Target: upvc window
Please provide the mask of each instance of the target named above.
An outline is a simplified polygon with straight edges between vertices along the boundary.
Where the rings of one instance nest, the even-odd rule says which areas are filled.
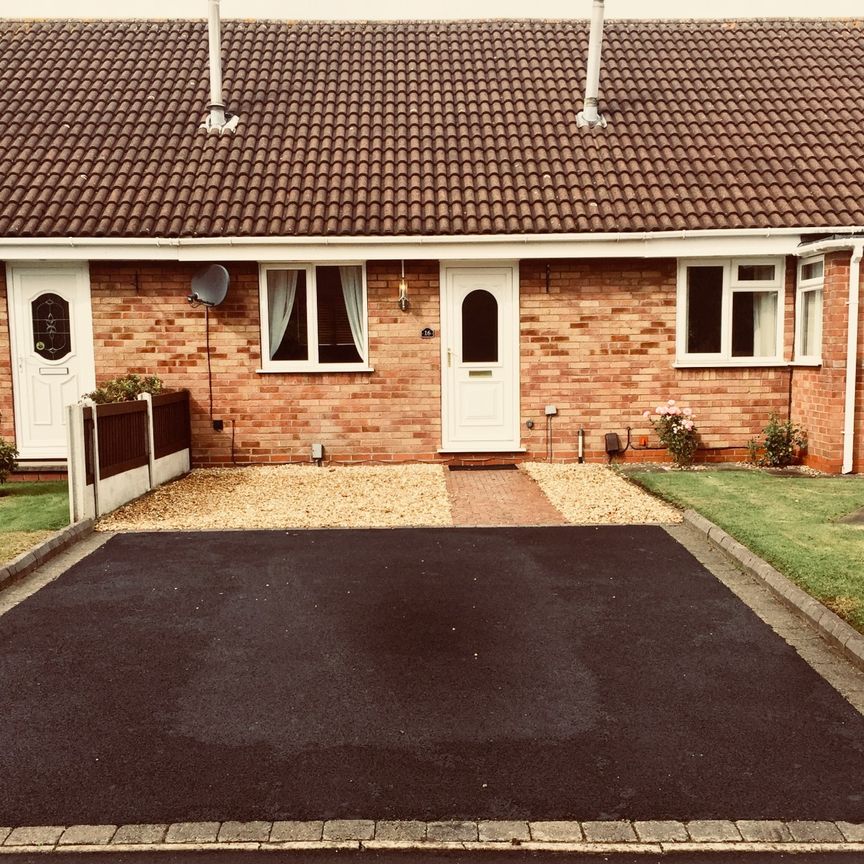
[[[677,349],[679,365],[770,365],[782,362],[783,344],[782,326],[784,263],[782,258],[760,259],[722,259],[684,260],[679,263]]]
[[[354,371],[368,369],[367,299],[365,267],[358,263],[342,263],[338,265],[287,264],[262,265],[260,269],[260,291],[262,371]]]
[[[824,274],[824,257],[800,259],[798,267],[795,332],[795,356],[797,361],[812,362],[821,362],[822,344],[822,321]]]

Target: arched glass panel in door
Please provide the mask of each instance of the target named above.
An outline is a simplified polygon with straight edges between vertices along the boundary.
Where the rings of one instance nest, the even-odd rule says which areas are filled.
[[[36,353],[47,360],[59,360],[65,357],[71,352],[70,319],[69,303],[57,294],[45,293],[34,299],[31,304],[33,348]]]
[[[494,295],[484,289],[477,289],[467,294],[463,300],[461,312],[462,318],[462,362],[494,363],[498,361],[498,304]]]

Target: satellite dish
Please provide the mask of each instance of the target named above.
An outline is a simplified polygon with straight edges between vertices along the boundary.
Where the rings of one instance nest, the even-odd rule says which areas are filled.
[[[194,276],[191,283],[192,292],[187,299],[194,304],[203,304],[209,307],[217,306],[223,302],[227,294],[230,280],[229,273],[224,266],[214,264]]]

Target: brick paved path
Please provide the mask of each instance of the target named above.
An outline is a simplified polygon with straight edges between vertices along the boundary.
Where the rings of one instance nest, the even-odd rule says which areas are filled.
[[[474,470],[452,471],[446,472],[447,489],[451,499],[453,525],[459,526],[498,526],[563,525],[568,524],[562,515],[550,502],[536,482],[520,470]]]

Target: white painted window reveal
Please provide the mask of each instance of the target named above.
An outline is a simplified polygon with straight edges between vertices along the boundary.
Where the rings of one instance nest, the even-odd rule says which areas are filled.
[[[799,261],[797,285],[795,333],[795,362],[821,364],[824,273],[824,256],[810,258],[804,258]]]

